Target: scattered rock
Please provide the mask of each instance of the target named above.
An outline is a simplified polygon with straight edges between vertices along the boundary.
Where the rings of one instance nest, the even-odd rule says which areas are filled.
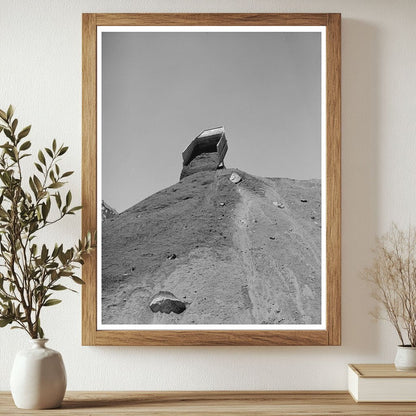
[[[301,199],[301,202],[306,203],[304,202],[308,202],[307,199]]]
[[[161,291],[153,297],[149,305],[149,306],[153,313],[159,312],[169,314],[172,312],[179,314],[186,310],[186,304],[177,298],[173,293],[166,291]]]
[[[233,172],[230,177],[230,181],[236,184],[242,181],[242,180],[241,176],[234,172]]]
[[[167,257],[170,261],[171,260],[176,259],[177,258],[176,254],[172,254]]]
[[[220,205],[221,206],[225,206],[225,203],[224,202],[220,202],[219,206]]]
[[[278,206],[278,202],[277,201],[273,201],[273,205],[276,206]]]
[[[276,206],[279,206],[277,207],[281,209],[285,208],[284,204],[281,203]]]
[[[269,239],[271,240],[275,240],[275,237],[270,236]]]

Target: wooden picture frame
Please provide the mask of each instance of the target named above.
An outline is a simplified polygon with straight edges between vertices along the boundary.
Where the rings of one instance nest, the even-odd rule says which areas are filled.
[[[324,26],[326,35],[326,162],[322,160],[326,165],[326,324],[324,329],[316,330],[171,330],[97,330],[97,257],[96,252],[87,259],[83,268],[83,278],[86,283],[82,291],[82,345],[89,345],[214,345],[341,345],[341,295],[340,284],[341,262],[341,163],[340,155],[341,137],[341,99],[340,95],[341,35],[341,15],[333,13],[307,14],[98,14],[83,14],[82,19],[82,161],[83,174],[82,179],[82,233],[97,229],[97,27],[102,26]]]

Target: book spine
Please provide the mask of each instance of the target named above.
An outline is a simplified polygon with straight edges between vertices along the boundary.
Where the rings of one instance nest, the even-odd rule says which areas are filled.
[[[351,367],[348,367],[348,388],[349,392],[354,400],[357,402],[359,401],[359,397],[358,393],[359,389],[358,390],[359,378],[358,376]]]

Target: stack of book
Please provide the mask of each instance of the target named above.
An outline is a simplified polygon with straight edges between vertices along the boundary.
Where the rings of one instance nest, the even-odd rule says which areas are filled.
[[[356,402],[416,402],[416,371],[398,371],[393,364],[349,364],[348,369],[348,388],[350,393]]]

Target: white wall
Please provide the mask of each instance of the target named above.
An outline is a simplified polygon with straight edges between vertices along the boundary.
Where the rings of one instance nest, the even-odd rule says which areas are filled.
[[[367,286],[359,279],[359,272],[369,261],[375,235],[386,230],[393,219],[403,226],[415,221],[416,129],[416,47],[416,2],[400,0],[259,0],[255,2],[248,0],[147,0],[82,0],[64,1],[42,0],[0,0],[0,109],[12,102],[22,123],[33,124],[31,136],[35,148],[46,145],[55,137],[71,146],[65,165],[77,171],[71,182],[73,192],[80,200],[81,138],[81,12],[342,12],[342,176],[343,194],[342,305],[343,345],[339,347],[81,347],[81,296],[66,293],[62,304],[45,311],[44,323],[51,346],[63,353],[68,375],[68,390],[140,390],[269,389],[346,389],[346,364],[350,362],[392,362],[397,341],[392,329],[387,324],[373,321],[369,314],[372,304]],[[23,333],[3,328],[0,332],[0,390],[8,390],[8,379],[15,352],[26,347],[28,339]],[[80,234],[80,215],[55,228],[47,237],[71,243]]]

